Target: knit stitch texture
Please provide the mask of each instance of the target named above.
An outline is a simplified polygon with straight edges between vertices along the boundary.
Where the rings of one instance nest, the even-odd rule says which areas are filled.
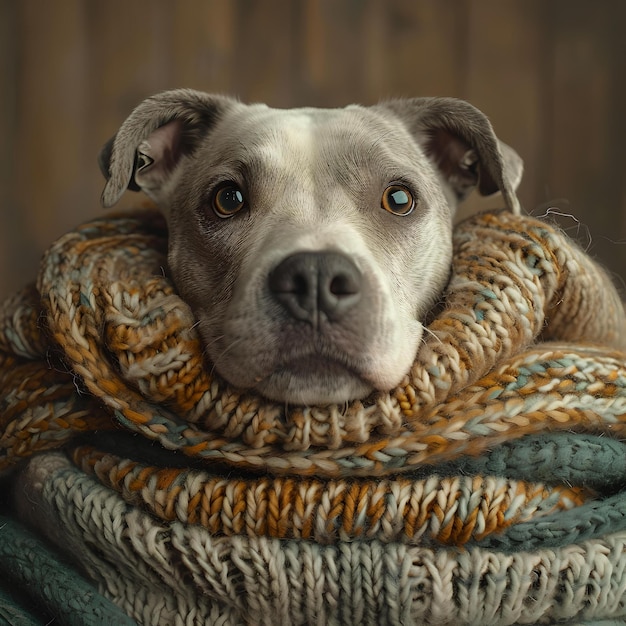
[[[492,211],[472,218],[455,229],[453,271],[440,312],[432,320],[411,370],[398,388],[340,406],[286,406],[228,387],[205,359],[192,314],[167,277],[165,222],[156,212],[145,211],[92,221],[56,241],[43,258],[38,281],[6,301],[0,312],[0,469],[12,484],[16,515],[68,554],[105,595],[140,624],[525,624],[626,619],[626,443],[626,319],[620,298],[607,275],[561,232],[531,217]]]

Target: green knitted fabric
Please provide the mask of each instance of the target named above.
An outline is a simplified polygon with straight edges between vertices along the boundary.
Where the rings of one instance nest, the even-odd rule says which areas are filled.
[[[620,298],[606,274],[560,232],[533,218],[498,212],[474,217],[455,229],[452,275],[441,311],[433,318],[410,372],[397,388],[340,406],[286,406],[230,388],[206,361],[195,320],[164,272],[168,236],[161,216],[150,211],[88,222],[54,243],[43,259],[37,284],[20,291],[0,309],[0,470],[10,482],[15,516],[59,549],[81,571],[61,570],[42,544],[31,544],[12,520],[0,540],[3,559],[0,598],[5,615],[33,621],[23,600],[38,592],[45,611],[70,623],[125,623],[108,600],[139,624],[282,624],[460,624],[608,623],[626,618],[626,322]],[[9,576],[17,576],[20,598],[10,599]]]
[[[0,619],[13,626],[33,626],[45,623],[57,623],[72,626],[101,626],[105,624],[120,626],[132,626],[136,624],[130,617],[97,591],[96,587],[77,572],[39,538],[10,518],[0,515]]]

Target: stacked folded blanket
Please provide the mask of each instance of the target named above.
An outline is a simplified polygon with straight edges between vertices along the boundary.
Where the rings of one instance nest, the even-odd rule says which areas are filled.
[[[398,388],[340,406],[303,407],[280,404],[229,387],[206,360],[192,314],[167,277],[167,231],[160,215],[148,210],[89,222],[57,241],[44,256],[37,284],[9,299],[0,310],[0,465],[13,504],[0,535],[0,616],[24,612],[35,595],[47,613],[73,624],[321,624],[450,624],[621,623],[626,617],[626,351],[626,318],[619,296],[605,273],[559,231],[533,218],[501,212],[481,214],[456,227],[453,273],[440,311],[433,317],[412,369]],[[78,590],[72,605],[71,586],[44,586],[39,571],[56,558]]]

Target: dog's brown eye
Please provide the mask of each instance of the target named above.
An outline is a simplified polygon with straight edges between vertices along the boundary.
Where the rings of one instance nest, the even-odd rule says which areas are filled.
[[[244,208],[245,204],[244,196],[240,188],[235,183],[225,183],[217,188],[213,196],[212,206],[214,211],[218,217],[225,218],[231,217]]]
[[[408,188],[403,185],[397,184],[393,184],[386,188],[383,193],[381,202],[382,208],[395,215],[401,216],[405,216],[411,213],[415,206],[415,202],[411,193]]]

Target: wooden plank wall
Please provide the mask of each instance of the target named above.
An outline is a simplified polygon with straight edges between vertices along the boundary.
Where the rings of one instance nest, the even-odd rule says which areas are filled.
[[[542,215],[551,207],[574,216],[562,223],[615,273],[626,277],[626,3],[622,0],[54,0],[0,0],[0,298],[35,275],[37,260],[50,241],[80,221],[98,215],[102,180],[95,161],[100,147],[137,103],[156,91],[179,86],[235,94],[247,101],[264,101],[279,107],[302,105],[336,106],[352,102],[371,103],[388,96],[449,95],[468,99],[489,115],[499,135],[523,155],[527,171],[519,194],[527,211]],[[128,193],[125,204],[138,201]]]

